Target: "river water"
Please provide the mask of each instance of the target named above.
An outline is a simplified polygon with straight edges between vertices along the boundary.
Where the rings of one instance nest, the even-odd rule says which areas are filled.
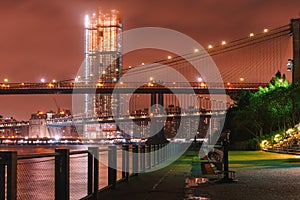
[[[54,157],[47,157],[43,158],[25,159],[18,160],[17,173],[17,199],[24,200],[22,199],[50,200],[54,199]],[[87,195],[87,162],[88,164],[87,154],[70,155],[70,199],[80,199]],[[35,154],[54,152],[55,148],[62,147],[68,148],[72,151],[81,150],[86,150],[88,146],[80,145],[54,146],[40,145],[33,146],[27,145],[28,146],[6,145],[0,145],[0,150],[13,150],[18,152],[18,155]],[[106,165],[108,157],[107,151],[101,151],[99,154],[99,189],[108,185],[107,177],[108,179],[107,165]],[[117,166],[121,168],[121,150],[117,150]],[[121,179],[121,171],[117,171],[117,179]],[[108,147],[102,146],[99,150],[104,150]]]

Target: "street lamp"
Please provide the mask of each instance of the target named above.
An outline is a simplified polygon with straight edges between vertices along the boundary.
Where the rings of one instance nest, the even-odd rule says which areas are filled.
[[[5,77],[4,82],[7,83],[8,81],[7,77],[6,79]]]

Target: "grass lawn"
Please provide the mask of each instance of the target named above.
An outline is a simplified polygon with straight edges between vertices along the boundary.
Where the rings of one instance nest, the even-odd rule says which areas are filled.
[[[230,168],[243,168],[247,167],[248,168],[283,168],[296,167],[300,167],[300,155],[294,155],[282,154],[272,153],[261,151],[230,151],[229,154],[229,158]]]

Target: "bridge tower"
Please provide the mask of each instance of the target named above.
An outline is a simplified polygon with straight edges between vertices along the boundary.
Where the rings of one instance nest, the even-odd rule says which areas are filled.
[[[112,9],[109,14],[104,14],[100,11],[91,15],[92,16],[86,15],[85,22],[85,59],[83,75],[83,83],[89,86],[96,86],[96,84],[110,83],[114,83],[118,81],[122,72],[122,39],[121,35],[122,31],[122,26],[118,11]],[[104,116],[112,116],[113,111],[118,109],[119,98],[117,97],[113,98],[111,94],[84,94],[84,112],[83,114],[85,118]],[[85,124],[83,127],[83,133],[86,138],[96,138],[102,129],[100,125],[95,125]]]
[[[118,11],[113,10],[108,14],[104,14],[100,11],[96,14],[95,12],[91,17],[87,15],[85,21],[85,66],[84,77],[86,84],[109,83],[117,82],[122,71],[122,40],[121,36],[122,30],[122,26]],[[112,114],[113,105],[118,103],[110,95],[104,94],[90,95],[92,94],[86,94],[85,101],[85,113],[90,113],[91,115],[102,116],[108,116]]]
[[[293,40],[293,56],[294,64],[292,72],[292,82],[295,83],[295,82],[300,83],[300,18],[296,19],[292,19],[291,22],[291,28]]]

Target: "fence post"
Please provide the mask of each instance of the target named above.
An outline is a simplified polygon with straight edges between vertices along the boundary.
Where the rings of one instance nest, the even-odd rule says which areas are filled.
[[[171,143],[167,143],[169,144],[166,144],[166,159],[167,161],[170,157],[170,147]]]
[[[17,152],[15,151],[1,151],[0,154],[0,199],[5,199],[6,195],[6,199],[15,200],[17,199]],[[7,172],[7,177],[6,179],[7,183],[7,189],[5,190],[5,171]],[[7,166],[6,170],[5,169],[5,166]],[[7,193],[5,195],[6,190]]]
[[[109,187],[110,185],[114,188],[116,187],[117,175],[116,169],[117,165],[117,153],[116,146],[109,146],[108,149],[108,183]]]
[[[140,172],[145,172],[145,145],[140,145]]]
[[[152,154],[151,166],[154,167],[156,162],[156,158],[155,145],[151,145],[151,156]],[[152,161],[153,159],[153,163]]]
[[[93,194],[93,198],[96,199],[97,197],[99,182],[99,159],[98,161],[99,155],[99,148],[97,147],[89,147],[88,150],[89,151],[88,156],[88,195],[89,195]]]
[[[55,157],[55,199],[64,200],[69,200],[70,196],[69,183],[69,149],[55,149],[55,151],[57,154]]]
[[[165,144],[162,144],[162,148],[161,146],[163,155],[162,160],[163,161],[167,160],[166,159],[166,157],[165,152],[166,154],[165,148]]]
[[[137,145],[133,145],[132,148],[132,172],[133,170],[132,174],[134,175],[138,175],[138,147]]]
[[[157,166],[160,162],[160,155],[159,148],[159,144],[158,144],[156,145],[155,146],[156,160],[156,164]]]
[[[88,187],[88,195],[91,195],[93,192],[93,167],[94,169],[93,160],[93,155],[92,155],[90,147],[87,149],[89,150],[88,155],[88,185],[87,183]]]
[[[146,148],[146,152],[147,158],[146,156],[147,169],[151,169],[151,163],[152,165],[151,158],[151,153],[152,155],[151,149],[151,145],[148,145]]]
[[[0,199],[3,200],[4,200],[6,195],[5,194],[5,180],[6,182],[5,175],[5,166],[4,159],[2,155],[3,152],[1,152],[0,155]]]
[[[122,148],[122,179],[126,180],[127,181],[128,181],[129,175],[129,146],[127,145],[123,145]]]

